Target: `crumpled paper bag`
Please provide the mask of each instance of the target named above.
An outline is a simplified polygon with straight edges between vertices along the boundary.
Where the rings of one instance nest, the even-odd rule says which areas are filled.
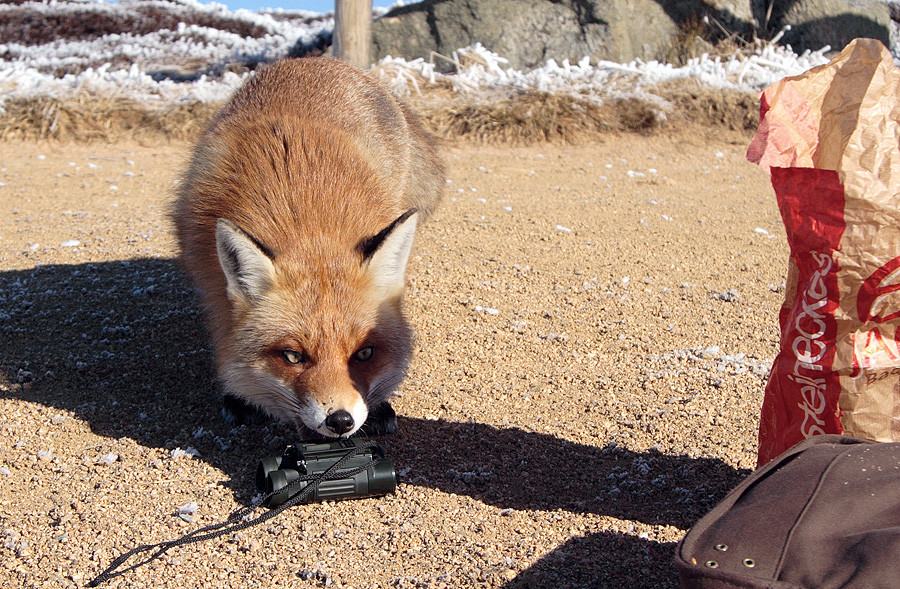
[[[785,298],[779,317],[781,332],[780,348],[766,386],[760,422],[758,464],[763,465],[799,441],[816,434],[837,433],[877,441],[900,441],[900,228],[900,73],[887,49],[875,39],[856,39],[829,63],[775,83],[762,94],[759,130],[748,148],[747,158],[769,171],[787,233],[790,255]]]

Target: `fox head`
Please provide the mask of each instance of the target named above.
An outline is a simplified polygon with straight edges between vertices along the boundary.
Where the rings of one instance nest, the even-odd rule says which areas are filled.
[[[370,409],[384,402],[404,377],[412,352],[412,331],[401,311],[406,265],[411,249],[418,216],[414,209],[405,213],[377,234],[360,240],[354,251],[340,251],[323,239],[311,240],[316,246],[301,250],[277,252],[252,237],[252,228],[242,228],[227,219],[217,219],[215,229],[216,247],[231,306],[231,337],[219,343],[218,362],[226,390],[277,417],[330,437],[353,435],[365,422]]]

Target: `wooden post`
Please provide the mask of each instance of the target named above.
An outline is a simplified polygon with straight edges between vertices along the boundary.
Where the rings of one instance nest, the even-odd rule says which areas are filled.
[[[372,0],[335,0],[335,27],[333,37],[333,53],[336,58],[342,59],[355,66],[366,69],[371,65],[371,38]]]

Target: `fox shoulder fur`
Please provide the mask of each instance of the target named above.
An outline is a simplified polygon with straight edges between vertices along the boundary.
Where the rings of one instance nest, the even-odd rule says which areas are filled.
[[[360,430],[380,434],[396,427],[388,398],[403,379],[412,351],[412,333],[401,309],[406,266],[416,227],[436,209],[446,180],[435,144],[416,117],[401,103],[365,73],[339,61],[317,58],[283,60],[263,67],[232,97],[200,138],[178,188],[173,213],[184,268],[200,292],[214,344],[217,370],[227,396],[325,436],[349,436]]]

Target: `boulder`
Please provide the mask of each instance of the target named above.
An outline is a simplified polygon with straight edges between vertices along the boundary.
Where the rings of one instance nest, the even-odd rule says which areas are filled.
[[[890,18],[888,6],[876,0],[789,0],[774,2],[772,12],[768,12],[770,0],[425,0],[419,3],[396,7],[373,23],[373,55],[377,60],[387,56],[429,59],[433,52],[449,57],[455,49],[478,43],[510,60],[510,65],[518,70],[542,66],[548,59],[577,61],[588,55],[593,62],[600,60],[627,62],[636,59],[665,59],[671,54],[679,32],[702,25],[713,39],[733,33],[745,38],[770,38],[788,24],[792,27],[783,39],[797,51],[820,49],[827,44],[837,51],[856,36],[873,37],[889,45]],[[703,17],[711,17],[710,25],[704,24]]]
[[[775,2],[781,8],[777,12],[773,10],[773,17],[779,29],[789,24],[791,29],[785,33],[782,42],[791,46],[795,51],[814,50],[829,46],[835,51],[840,51],[852,40],[860,37],[877,39],[890,48],[891,15],[889,6],[876,0],[805,0],[790,2]]]
[[[649,59],[661,56],[661,50],[676,31],[676,25],[659,2],[652,0],[505,0],[426,0],[420,3],[395,8],[373,23],[373,54],[378,59],[388,55],[410,58],[423,57],[428,59],[433,51],[448,57],[454,50],[479,42],[489,49],[509,59],[512,67],[519,69],[533,68],[544,64],[549,59],[577,61],[588,55],[595,61],[602,59],[622,61],[638,57]]]

